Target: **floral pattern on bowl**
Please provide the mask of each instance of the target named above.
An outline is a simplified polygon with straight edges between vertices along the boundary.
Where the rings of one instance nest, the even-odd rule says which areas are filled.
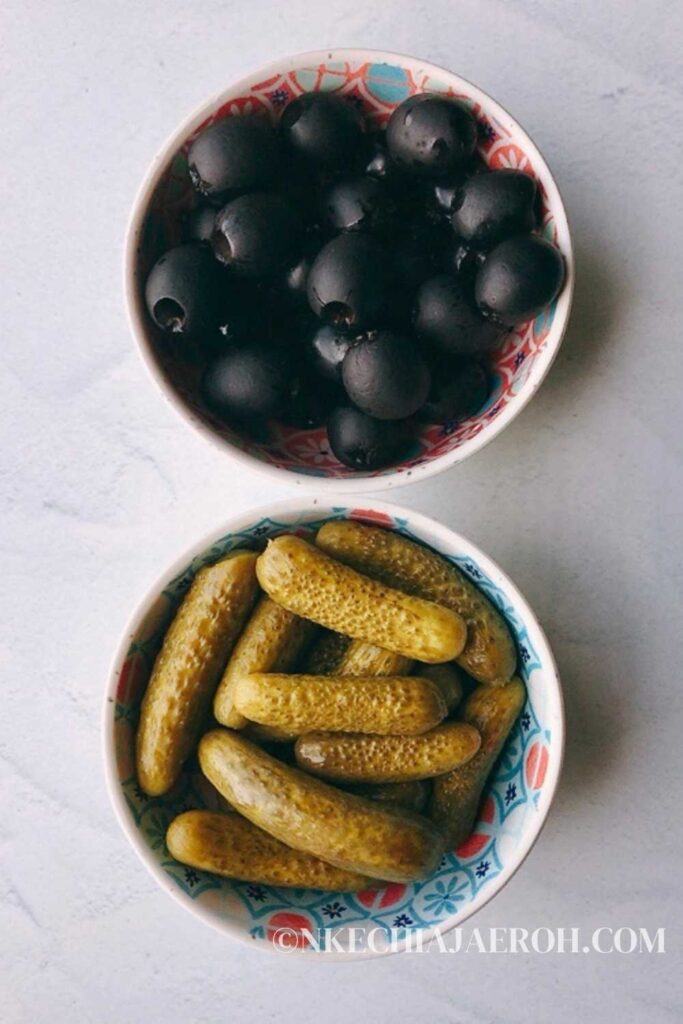
[[[146,209],[135,244],[135,302],[156,369],[195,422],[210,427],[211,433],[259,463],[305,477],[338,482],[338,491],[362,479],[377,488],[416,479],[436,471],[436,463],[460,461],[498,433],[532,395],[546,373],[560,343],[571,302],[573,270],[569,232],[562,202],[547,165],[527,135],[496,103],[471,84],[450,73],[413,59],[387,55],[384,61],[371,51],[343,50],[322,59],[293,58],[265,77],[255,76],[234,95],[217,100],[211,115],[197,122],[162,171]],[[179,222],[192,199],[185,154],[196,133],[220,118],[261,111],[274,118],[292,97],[317,89],[338,91],[360,105],[371,120],[383,126],[396,106],[411,94],[430,90],[456,97],[467,105],[479,122],[479,153],[491,169],[512,167],[536,177],[542,204],[541,232],[562,249],[567,265],[567,281],[559,297],[541,316],[510,333],[495,357],[492,392],[484,408],[464,421],[422,427],[406,460],[399,465],[362,474],[340,464],[331,453],[324,429],[306,430],[275,424],[267,443],[240,436],[210,415],[197,398],[198,370],[149,323],[142,301],[142,284],[149,268],[163,250],[179,241]]]
[[[326,927],[377,929],[400,938],[406,930],[445,930],[461,922],[496,893],[519,865],[538,834],[547,813],[559,773],[563,747],[563,723],[561,695],[553,659],[540,627],[516,589],[488,559],[457,535],[416,514],[375,503],[373,509],[284,507],[269,516],[258,517],[216,538],[171,576],[137,617],[116,664],[106,703],[105,741],[110,789],[122,825],[150,870],[169,892],[217,927],[270,949],[283,928],[302,952],[317,948],[310,938]],[[349,517],[393,529],[440,551],[477,584],[504,615],[513,632],[519,655],[519,671],[527,686],[528,700],[491,778],[474,832],[462,846],[446,854],[433,877],[411,885],[390,884],[384,889],[344,894],[270,887],[227,880],[176,863],[165,845],[165,832],[174,815],[194,807],[221,808],[221,798],[193,764],[188,765],[176,787],[164,798],[149,798],[139,789],[134,772],[134,742],[140,702],[167,625],[198,568],[238,547],[260,548],[268,538],[287,531],[310,537],[325,521]]]

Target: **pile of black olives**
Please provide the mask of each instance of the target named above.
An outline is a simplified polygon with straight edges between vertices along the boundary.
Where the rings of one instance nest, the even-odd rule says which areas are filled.
[[[370,471],[403,459],[421,423],[451,423],[477,412],[489,397],[487,359],[509,329],[536,316],[561,290],[565,270],[560,252],[537,234],[538,198],[534,179],[516,170],[488,171],[476,154],[477,124],[462,104],[441,95],[423,94],[411,97],[394,110],[384,133],[369,128],[355,103],[335,94],[310,92],[287,104],[276,127],[262,115],[229,116],[200,132],[188,150],[189,173],[198,200],[184,222],[184,242],[162,255],[147,277],[145,296],[150,316],[161,330],[171,333],[202,365],[201,397],[213,416],[235,429],[262,437],[267,420],[275,420],[304,429],[326,425],[331,451],[346,467]]]

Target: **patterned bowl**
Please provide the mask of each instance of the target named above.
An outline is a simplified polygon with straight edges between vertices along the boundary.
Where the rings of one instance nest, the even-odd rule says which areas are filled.
[[[291,482],[333,492],[374,491],[424,479],[464,459],[490,441],[520,412],[541,384],[559,348],[568,319],[573,291],[573,256],[567,218],[557,186],[538,149],[517,122],[485,93],[456,75],[420,60],[375,50],[340,49],[287,57],[254,73],[208,101],[175,131],[154,161],[135,202],[126,242],[125,287],[131,323],[148,368],[168,398],[189,423],[244,463]],[[519,168],[536,177],[542,199],[542,232],[559,246],[566,260],[567,280],[559,297],[541,316],[511,334],[495,357],[492,393],[485,407],[477,415],[460,422],[423,428],[407,459],[400,465],[364,474],[344,467],[331,455],[324,429],[309,431],[281,426],[267,444],[254,442],[224,427],[202,406],[197,393],[198,368],[172,354],[146,315],[141,291],[147,271],[163,250],[178,241],[178,222],[191,200],[186,157],[188,146],[199,130],[219,118],[263,110],[273,117],[294,96],[317,89],[338,91],[353,98],[376,124],[384,124],[395,107],[409,95],[426,90],[457,96],[475,113],[479,127],[479,152],[491,168]]]
[[[426,517],[399,507],[373,501],[372,508],[341,507],[312,499],[309,503],[290,502],[244,515],[199,542],[165,573],[142,603],[124,635],[108,681],[104,715],[104,753],[108,788],[121,826],[147,868],[168,894],[212,926],[263,949],[286,948],[309,955],[320,950],[325,927],[333,928],[343,942],[349,928],[356,930],[354,952],[340,953],[341,958],[391,952],[461,924],[500,890],[524,860],[540,831],[552,802],[562,762],[564,735],[562,695],[553,657],[541,628],[523,596],[497,566],[465,538]],[[528,689],[528,701],[494,771],[473,834],[462,846],[447,853],[433,877],[412,885],[390,884],[385,889],[343,894],[269,887],[231,881],[183,866],[172,859],[165,845],[165,830],[174,815],[191,807],[216,807],[216,793],[191,763],[174,789],[165,798],[148,799],[137,786],[134,768],[134,740],[140,701],[167,624],[197,569],[237,547],[261,547],[267,538],[292,530],[307,537],[328,520],[351,518],[399,531],[436,549],[475,581],[505,616],[516,639],[520,671]]]

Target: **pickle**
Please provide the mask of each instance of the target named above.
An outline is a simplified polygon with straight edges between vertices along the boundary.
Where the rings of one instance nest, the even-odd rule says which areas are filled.
[[[333,673],[325,673],[343,676],[400,676],[407,675],[411,670],[414,664],[413,660],[391,651],[354,639],[345,649]]]
[[[302,661],[302,671],[308,674],[319,675],[332,674],[336,672],[345,652],[351,643],[351,638],[329,630],[321,630],[319,635]]]
[[[191,867],[241,881],[273,886],[318,889],[329,891],[352,892],[377,886],[377,880],[333,866],[315,857],[288,847],[238,814],[223,814],[200,810],[192,810],[181,814],[171,822],[166,835],[166,842],[172,856],[178,861]]]
[[[479,732],[471,725],[458,722],[448,722],[418,736],[407,737],[391,735],[338,734],[327,732],[314,732],[300,737],[295,744],[296,759],[299,766],[312,773],[334,781],[349,782],[399,782],[425,779],[448,772],[470,760],[478,751],[480,744]]]
[[[255,722],[248,721],[244,729],[244,733],[246,737],[259,744],[277,744],[288,743],[296,739],[299,734],[288,731],[275,726],[271,726]]]
[[[423,780],[413,780],[415,781],[377,784],[363,783],[346,787],[349,792],[378,802],[420,813],[426,805],[429,794],[429,783]]]
[[[325,676],[254,673],[237,678],[234,690],[235,708],[249,720],[295,734],[309,733],[316,730],[404,735],[418,735],[432,728],[445,718],[447,707],[441,688],[432,681],[415,676]]]
[[[409,812],[383,806],[340,790],[276,760],[232,730],[215,730],[204,736],[199,744],[199,761],[204,774],[235,808],[253,823],[292,848],[306,852],[338,867],[388,881],[407,882],[428,876],[434,871],[444,850],[442,838],[434,826],[424,818]]]
[[[440,688],[449,712],[454,710],[462,699],[464,689],[462,675],[458,667],[454,664],[444,664],[442,665],[418,665],[416,671],[419,676],[429,679]]]
[[[412,670],[413,660],[380,647],[326,630],[312,648],[308,656],[304,659],[303,670],[306,674],[317,675],[406,675]]]
[[[155,662],[142,704],[136,744],[137,775],[140,786],[149,796],[159,796],[168,791],[178,778],[183,764],[196,742],[222,670],[256,598],[258,590],[255,573],[256,553],[239,551],[218,562],[199,571],[172,621]]]
[[[329,555],[389,586],[452,609],[463,617],[467,625],[467,643],[457,658],[458,664],[479,682],[505,682],[511,678],[516,666],[516,652],[512,636],[503,618],[478,588],[457,568],[439,554],[392,531],[347,520],[330,522],[321,527],[316,538],[317,545]]]
[[[429,812],[430,816],[446,835],[449,848],[456,848],[469,837],[473,828],[486,781],[525,702],[526,690],[520,679],[515,678],[503,686],[481,686],[474,690],[465,703],[462,715],[463,720],[479,730],[482,739],[480,750],[470,762],[434,780]]]
[[[311,623],[293,614],[264,595],[258,603],[238,642],[227,664],[214,698],[214,715],[220,723],[233,728],[243,728],[248,720],[234,708],[234,688],[237,679],[248,672],[288,671],[312,638],[315,628]]]
[[[297,614],[343,634],[430,664],[452,660],[460,654],[465,644],[467,632],[464,620],[450,609],[388,587],[356,572],[300,538],[288,534],[269,541],[266,551],[257,559],[257,576],[262,587],[273,600]]]

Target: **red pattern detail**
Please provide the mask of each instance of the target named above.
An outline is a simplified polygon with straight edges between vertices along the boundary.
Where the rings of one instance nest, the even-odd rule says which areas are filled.
[[[491,836],[480,833],[473,833],[469,838],[454,851],[459,858],[464,859],[474,856],[479,853],[490,840]]]
[[[549,753],[547,747],[540,742],[536,742],[531,747],[527,755],[525,767],[525,775],[527,783],[530,787],[537,790],[541,788],[543,784],[547,770],[549,759]]]
[[[274,914],[269,918],[267,928],[267,936],[269,941],[282,947],[303,949],[310,945],[309,937],[303,932],[307,931],[313,934],[313,925],[309,918],[302,914],[283,911]]]
[[[116,691],[116,699],[118,703],[129,704],[134,702],[140,694],[146,682],[146,666],[144,657],[137,652],[129,656],[124,663],[120,673]]]
[[[391,528],[395,525],[391,515],[377,511],[362,509],[353,509],[350,513],[348,518],[361,522],[366,522]]]

